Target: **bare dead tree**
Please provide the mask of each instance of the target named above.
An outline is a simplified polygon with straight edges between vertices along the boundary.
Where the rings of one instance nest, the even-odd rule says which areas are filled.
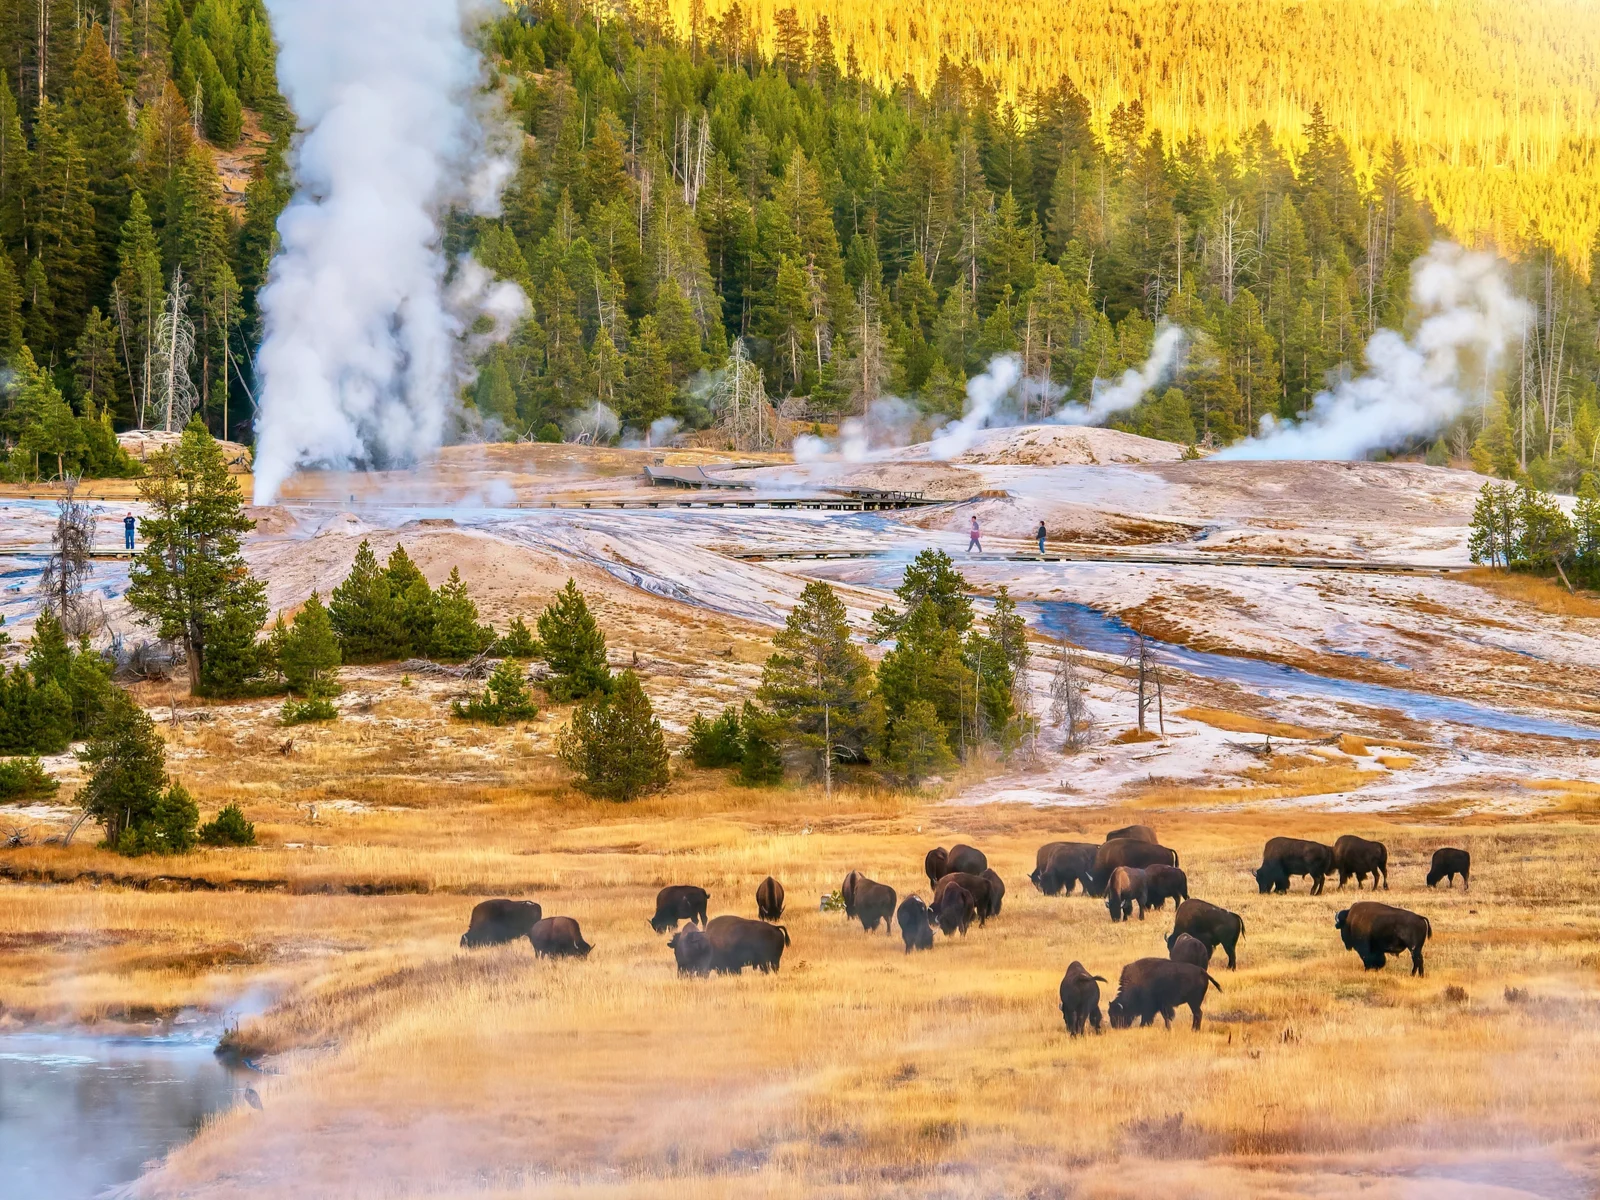
[[[1158,710],[1159,729],[1164,737],[1164,701],[1159,663],[1151,647],[1150,640],[1142,632],[1134,631],[1130,637],[1129,652],[1124,666],[1134,672],[1136,683],[1137,705],[1137,730],[1142,736],[1146,731],[1148,709],[1154,704]]]
[[[1065,739],[1062,746],[1063,752],[1076,752],[1088,744],[1091,736],[1092,722],[1085,695],[1083,674],[1078,649],[1063,639],[1059,645],[1054,674],[1052,679],[1050,717],[1054,726],[1065,726]]]
[[[86,596],[85,583],[93,571],[92,552],[96,520],[92,507],[76,500],[75,493],[80,479],[69,475],[65,481],[65,495],[57,502],[58,516],[52,536],[52,548],[42,572],[39,585],[44,609],[56,617],[68,639],[75,642],[98,631],[102,615]]]

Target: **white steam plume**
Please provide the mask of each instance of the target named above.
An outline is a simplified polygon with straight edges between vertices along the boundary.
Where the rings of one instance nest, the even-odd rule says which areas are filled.
[[[962,454],[971,447],[979,435],[1000,412],[1002,404],[1021,380],[1022,368],[1020,359],[1013,354],[994,358],[982,373],[969,379],[966,386],[967,396],[963,416],[940,429],[931,440],[929,454],[934,459],[947,460]],[[1004,424],[1014,424],[1014,420],[1005,420]]]
[[[1183,328],[1163,322],[1156,332],[1151,352],[1144,363],[1137,369],[1129,368],[1117,381],[1109,382],[1096,379],[1092,386],[1091,401],[1087,404],[1067,404],[1058,409],[1050,418],[1053,423],[1071,425],[1099,425],[1112,415],[1135,407],[1145,393],[1157,387],[1174,369],[1187,339]]]
[[[1225,459],[1362,459],[1375,450],[1400,448],[1442,430],[1463,412],[1468,402],[1466,382],[1483,380],[1498,370],[1508,345],[1518,336],[1531,312],[1525,302],[1513,294],[1498,261],[1491,254],[1468,251],[1453,243],[1437,242],[1412,267],[1411,302],[1420,321],[1410,341],[1392,330],[1379,330],[1369,341],[1365,353],[1369,371],[1316,395],[1309,412],[1295,422],[1263,417],[1260,434],[1215,455]]]
[[[507,329],[526,303],[512,285],[491,283],[477,265],[466,262],[448,297],[440,218],[453,207],[492,216],[513,163],[496,149],[473,30],[495,7],[487,0],[266,0],[279,45],[278,78],[303,131],[290,159],[298,190],[278,222],[281,244],[260,299],[266,335],[256,360],[262,383],[257,421],[255,500],[270,503],[295,467],[402,464],[438,449],[466,369],[466,335],[480,316],[491,316],[495,332]]]

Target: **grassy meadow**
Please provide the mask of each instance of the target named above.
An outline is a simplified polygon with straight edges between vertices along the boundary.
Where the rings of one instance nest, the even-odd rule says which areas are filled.
[[[554,721],[517,730],[419,729],[409,740],[348,721],[296,734],[288,755],[277,731],[182,725],[170,740],[205,809],[247,795],[263,846],[165,861],[117,859],[89,846],[5,851],[0,867],[29,881],[0,888],[0,1000],[11,1020],[135,1020],[257,993],[271,1002],[230,1040],[280,1073],[253,1079],[264,1109],[235,1106],[139,1186],[148,1195],[1125,1195],[1140,1179],[1182,1195],[1310,1193],[1405,1162],[1454,1170],[1483,1152],[1549,1161],[1600,1134],[1597,848],[1585,788],[1551,782],[1546,816],[1436,823],[1170,796],[1048,811],[1014,804],[955,809],[925,798],[844,788],[831,802],[807,787],[751,792],[692,770],[667,795],[620,807],[572,794],[540,749]],[[1241,912],[1247,925],[1236,973],[1218,956],[1201,1032],[1186,1022],[1069,1040],[1055,1006],[1057,983],[1073,958],[1112,981],[1131,959],[1163,953],[1172,910],[1113,926],[1101,901],[1039,895],[1026,878],[1044,840],[1093,840],[1131,819],[1151,823],[1180,854],[1194,894]],[[1428,914],[1435,931],[1423,980],[1399,964],[1365,974],[1332,927],[1356,892],[1258,896],[1251,872],[1269,835],[1333,838],[1350,831],[1388,843],[1393,889],[1381,898]],[[1009,887],[1000,916],[917,956],[818,905],[851,868],[925,899],[924,851],[962,839],[983,848]],[[711,913],[754,915],[754,888],[769,871],[786,886],[791,944],[779,975],[680,980],[665,940],[645,923],[661,885],[693,881],[712,891]],[[527,943],[467,953],[456,946],[473,902],[487,895],[523,895],[579,922],[595,949],[586,961],[536,961]],[[1466,845],[1477,869],[1471,892],[1422,886],[1433,847]],[[230,738],[235,757],[196,753]]]

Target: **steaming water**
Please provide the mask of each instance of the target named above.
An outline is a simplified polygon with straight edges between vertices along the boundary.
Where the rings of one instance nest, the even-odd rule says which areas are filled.
[[[148,1163],[195,1136],[208,1116],[234,1102],[235,1082],[213,1054],[216,1030],[150,1037],[99,1037],[76,1033],[27,1033],[0,1035],[0,1196],[49,1197],[53,1200],[88,1200],[137,1177]]]
[[[1163,662],[1199,676],[1235,683],[1267,696],[1313,698],[1397,710],[1410,718],[1439,721],[1504,732],[1585,740],[1600,740],[1600,730],[1531,716],[1394,687],[1322,676],[1276,663],[1199,651],[1151,639],[1150,643]],[[1036,626],[1094,652],[1125,654],[1133,629],[1119,619],[1091,607],[1070,602],[1035,602],[1018,606],[1037,615]]]

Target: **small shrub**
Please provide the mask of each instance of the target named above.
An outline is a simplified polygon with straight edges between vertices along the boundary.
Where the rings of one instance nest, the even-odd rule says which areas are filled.
[[[713,769],[739,765],[745,755],[739,712],[731,704],[713,721],[707,721],[700,713],[693,716],[689,728],[689,740],[684,753],[692,764],[703,769]]]
[[[1504,989],[1504,998],[1507,1003],[1515,1004],[1526,1003],[1530,997],[1527,989],[1508,986]]]
[[[123,827],[112,847],[121,855],[131,856],[184,853],[194,848],[199,815],[197,805],[181,784],[174,782],[155,801],[141,819]]]
[[[539,657],[539,645],[521,617],[517,616],[512,621],[506,633],[492,646],[492,653],[502,657],[528,660]]]
[[[213,846],[249,846],[255,844],[256,838],[254,824],[247,820],[237,804],[229,804],[222,809],[213,820],[200,827],[198,834],[199,842]]]
[[[0,801],[8,801],[43,798],[55,794],[59,787],[59,783],[45,771],[37,756],[0,761]]]
[[[1444,988],[1443,997],[1445,1001],[1458,1004],[1467,1002],[1468,994],[1464,988],[1458,985],[1453,984]]]
[[[579,777],[576,785],[590,795],[626,802],[666,787],[669,779],[669,762],[662,731],[649,700],[632,671],[625,671],[615,679],[611,693],[601,691],[580,705],[558,740],[558,755]]]
[[[454,715],[460,719],[499,726],[512,722],[530,720],[537,716],[538,709],[527,686],[522,662],[507,657],[498,664],[487,681],[483,692],[471,698],[464,704],[458,701],[453,704]]]
[[[336,720],[338,716],[338,710],[328,698],[321,696],[314,696],[303,700],[287,699],[280,710],[280,723],[285,726]]]

